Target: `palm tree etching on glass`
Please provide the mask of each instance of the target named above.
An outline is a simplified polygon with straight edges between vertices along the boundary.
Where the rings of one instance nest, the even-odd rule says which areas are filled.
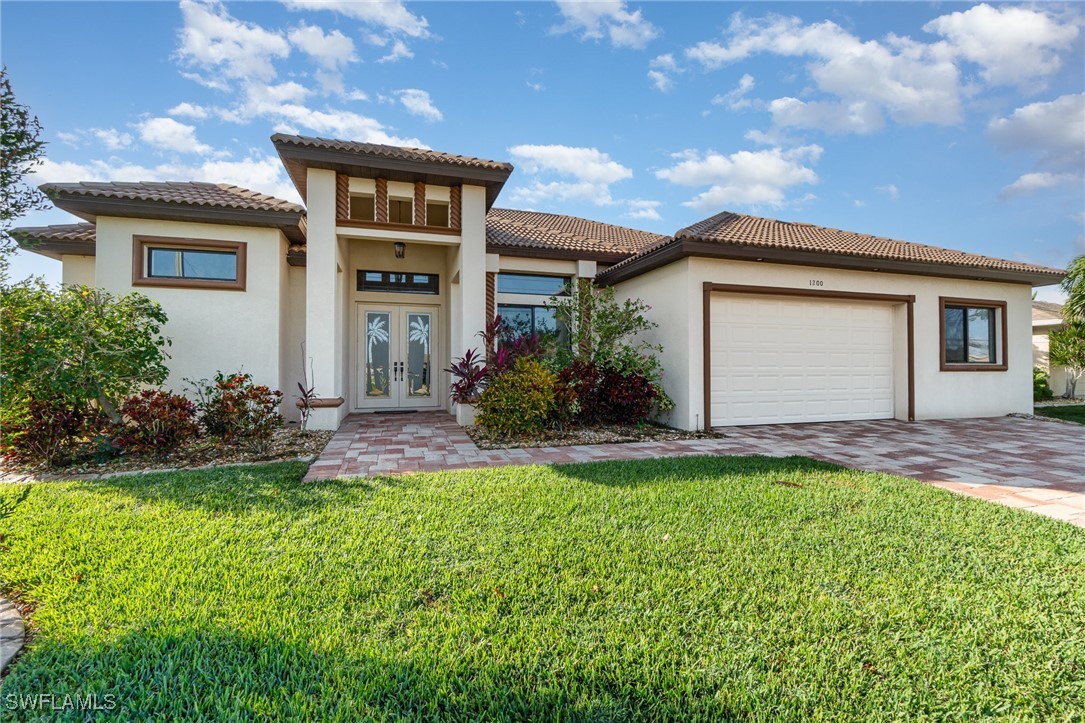
[[[368,395],[373,396],[388,396],[388,380],[385,367],[374,362],[374,348],[380,344],[389,344],[389,331],[387,326],[388,318],[387,314],[368,314],[366,337],[367,341],[367,379]]]
[[[410,373],[410,383],[408,387],[410,396],[429,396],[429,380],[430,326],[427,315],[410,315],[408,335],[409,342],[421,346],[422,361],[421,372],[417,374]]]

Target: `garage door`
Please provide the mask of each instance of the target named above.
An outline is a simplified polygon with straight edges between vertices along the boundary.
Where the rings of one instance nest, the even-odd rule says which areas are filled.
[[[710,331],[711,417],[713,426],[892,418],[894,414],[893,373],[893,306],[844,300],[817,300],[717,294],[711,298]]]

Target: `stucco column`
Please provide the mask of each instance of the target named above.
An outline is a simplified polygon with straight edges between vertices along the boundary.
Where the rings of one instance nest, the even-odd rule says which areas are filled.
[[[336,336],[341,317],[337,292],[337,241],[335,229],[336,211],[336,175],[334,171],[309,168],[307,172],[307,183],[306,326],[306,354],[312,361],[313,378],[309,381],[314,386],[319,405],[331,405],[343,396],[338,366]],[[341,417],[340,406],[319,406],[312,411],[309,426],[314,429],[337,429]]]
[[[480,342],[476,335],[486,327],[486,274],[487,268],[485,226],[486,202],[484,187],[464,185],[462,191],[462,220],[458,275],[459,279],[459,295],[452,300],[459,305],[461,323],[456,331],[460,338],[453,343],[453,349],[466,350],[478,346]],[[456,416],[461,424],[469,422],[461,409]]]

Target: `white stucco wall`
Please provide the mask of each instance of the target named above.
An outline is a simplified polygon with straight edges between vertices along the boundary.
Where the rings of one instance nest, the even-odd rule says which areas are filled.
[[[1067,375],[1065,367],[1059,366],[1052,366],[1049,359],[1050,341],[1049,336],[1052,326],[1034,326],[1032,335],[1033,355],[1034,366],[1049,372],[1049,385],[1056,397],[1063,396],[1067,390]],[[1077,398],[1085,398],[1085,381],[1079,381],[1075,390]]]
[[[241,370],[252,374],[256,383],[281,388],[281,354],[280,303],[287,241],[278,230],[227,225],[108,217],[97,218],[95,270],[96,285],[117,295],[137,291],[159,302],[169,318],[163,332],[173,341],[168,351],[170,375],[164,386],[178,392],[185,389],[184,379],[209,379],[218,371],[229,372]],[[171,288],[132,285],[133,261],[133,235],[235,241],[247,243],[247,285],[245,291]]]
[[[652,317],[660,326],[656,335],[666,348],[681,349],[681,359],[665,350],[666,388],[677,403],[670,420],[671,425],[694,429],[703,410],[702,354],[703,350],[702,286],[703,282],[907,295],[915,295],[915,414],[917,419],[980,417],[1031,411],[1032,342],[1031,337],[1031,288],[1024,285],[738,261],[693,258],[682,260],[617,285],[618,295],[639,296],[654,307]],[[1007,302],[1008,371],[940,372],[939,296],[970,298]],[[903,311],[895,316],[894,368],[898,372],[907,368],[907,354]],[[901,396],[907,391],[897,379],[897,417],[902,416]],[[823,286],[811,287],[811,280],[823,281]],[[685,379],[674,378],[684,372]]]
[[[62,268],[62,284],[66,286],[84,285],[94,287],[95,283],[95,256],[71,255],[66,254],[61,256]]]

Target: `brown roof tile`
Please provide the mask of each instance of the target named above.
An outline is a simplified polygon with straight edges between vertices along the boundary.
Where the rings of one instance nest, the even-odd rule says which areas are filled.
[[[1032,307],[1033,311],[1032,315],[1034,321],[1041,320],[1062,320],[1062,305],[1054,303],[1041,301],[1032,301]]]
[[[77,223],[73,224],[54,225],[35,227],[24,227],[12,229],[11,235],[21,242],[31,243],[50,242],[69,242],[94,244],[96,239],[96,228],[94,223]]]
[[[818,226],[806,223],[788,222],[727,212],[723,212],[682,229],[675,234],[675,239],[786,250],[823,253],[901,261],[1060,276],[1065,272],[1057,269],[937,247]]]
[[[446,153],[426,149],[394,146],[371,143],[282,134],[276,134],[272,136],[273,143],[345,152],[390,159],[421,162],[494,171],[513,172],[513,166],[508,163]]]
[[[501,248],[593,254],[615,258],[625,258],[670,238],[662,235],[570,216],[538,212],[493,208],[488,212],[486,226],[487,246]]]
[[[231,185],[200,182],[85,182],[61,184],[43,184],[40,189],[52,197],[117,199],[214,208],[221,208],[252,211],[270,211],[302,214],[305,209],[300,205],[271,196]]]

